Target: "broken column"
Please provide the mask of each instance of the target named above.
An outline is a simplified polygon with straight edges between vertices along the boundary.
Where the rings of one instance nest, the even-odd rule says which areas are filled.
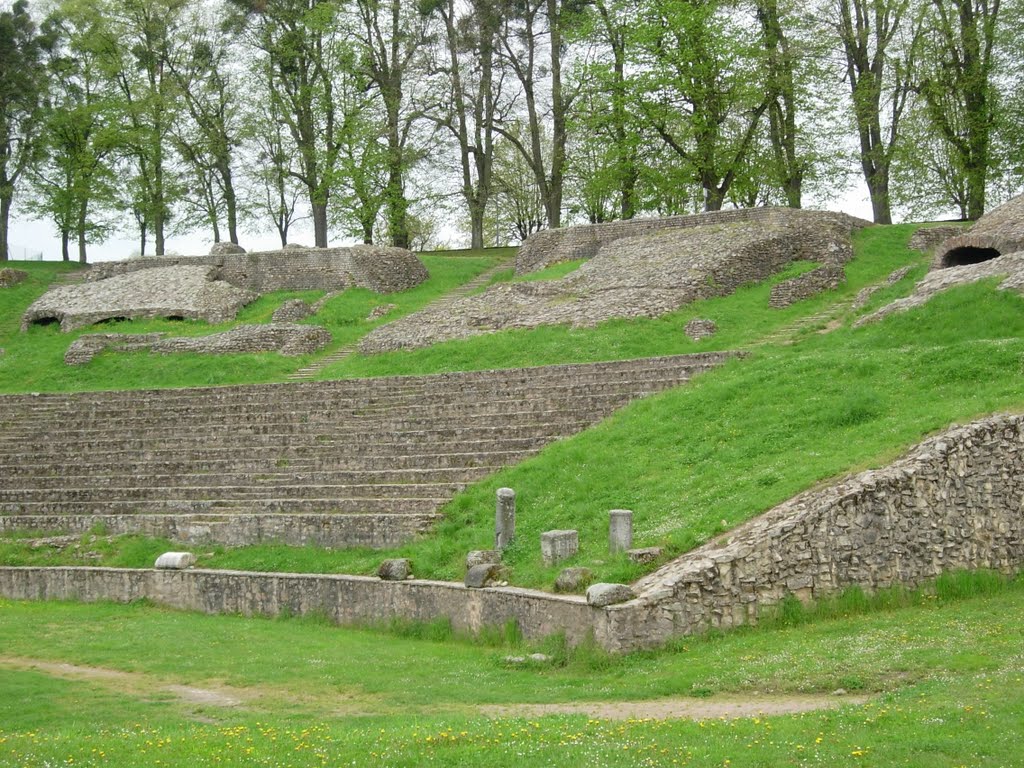
[[[503,550],[510,545],[515,535],[515,491],[510,488],[499,488],[497,492],[495,527],[495,550]]]
[[[609,551],[613,554],[624,552],[632,547],[633,535],[633,513],[629,510],[611,510],[609,514]]]

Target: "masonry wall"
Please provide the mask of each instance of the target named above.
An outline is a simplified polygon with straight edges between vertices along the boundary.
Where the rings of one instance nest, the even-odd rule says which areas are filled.
[[[689,215],[655,218],[641,218],[591,225],[570,227],[553,230],[543,230],[530,236],[522,245],[516,256],[516,274],[522,274],[539,270],[556,263],[592,258],[603,245],[624,238],[636,237],[667,230],[694,228],[702,226],[758,221],[770,218],[783,211],[788,215],[806,213],[839,221],[852,226],[860,226],[868,224],[843,214],[815,212],[795,212],[791,209],[763,207],[712,212]]]
[[[836,289],[845,282],[845,273],[842,266],[834,265],[825,265],[792,279],[784,281],[772,287],[769,300],[769,306],[773,308],[783,308],[826,291]]]
[[[281,290],[339,290],[354,285],[382,293],[405,290],[419,284],[429,276],[426,269],[414,254],[403,249],[368,246],[355,246],[343,248],[290,248],[286,250],[237,254],[214,254],[206,256],[173,256],[137,258],[122,261],[98,263],[89,270],[88,279],[93,281],[150,268],[183,265],[210,265],[220,267],[219,278],[237,287],[259,293]]]

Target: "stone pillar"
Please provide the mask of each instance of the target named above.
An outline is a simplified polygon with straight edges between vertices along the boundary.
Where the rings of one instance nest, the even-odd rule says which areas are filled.
[[[609,514],[609,551],[613,554],[624,552],[632,547],[633,537],[633,513],[629,510],[611,510]]]
[[[513,540],[515,536],[515,491],[510,488],[499,488],[497,494],[495,525],[495,550],[504,550]]]
[[[541,546],[542,560],[546,566],[555,565],[576,555],[578,551],[578,532],[574,530],[553,530],[541,533]]]

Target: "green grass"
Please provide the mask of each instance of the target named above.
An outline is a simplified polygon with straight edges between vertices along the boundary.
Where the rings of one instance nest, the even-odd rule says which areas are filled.
[[[506,249],[496,249],[498,253],[476,252],[461,256],[429,255],[421,257],[431,274],[429,279],[417,287],[396,294],[380,295],[361,288],[350,289],[329,301],[319,313],[303,322],[325,326],[332,334],[332,343],[320,353],[290,358],[274,353],[223,355],[216,356],[193,354],[155,355],[147,352],[103,353],[85,366],[69,367],[62,362],[68,346],[82,334],[100,332],[135,333],[166,332],[172,335],[203,335],[228,329],[242,323],[270,323],[272,312],[288,299],[300,298],[312,301],[324,296],[323,291],[282,291],[268,294],[242,309],[235,321],[214,325],[199,321],[138,320],[108,322],[64,334],[57,325],[33,325],[24,333],[19,330],[22,313],[57,276],[74,268],[61,263],[11,262],[11,266],[30,272],[30,280],[0,292],[0,347],[7,351],[0,359],[0,392],[53,391],[76,391],[222,385],[279,381],[323,354],[355,341],[380,324],[417,310],[509,256]],[[365,319],[376,306],[388,303],[397,305],[387,316],[372,322]]]
[[[586,648],[567,653],[550,644],[538,647],[555,655],[554,664],[513,666],[504,661],[511,649],[453,640],[433,641],[371,631],[338,629],[315,619],[272,620],[186,614],[145,605],[0,602],[0,765],[139,765],[336,765],[723,765],[746,766],[808,765],[1017,766],[1024,698],[1020,662],[1024,649],[1024,583],[986,575],[953,575],[928,591],[836,600],[826,615],[683,641],[663,651],[611,658]],[[480,706],[658,700],[667,697],[742,699],[767,693],[783,696],[826,695],[837,689],[874,696],[867,702],[828,712],[694,721],[639,718],[619,721],[586,715],[530,715],[513,711],[493,719],[481,717]],[[167,688],[174,685],[225,691],[242,703],[228,709],[182,701]],[[123,677],[73,674],[31,664],[62,663],[126,673]]]

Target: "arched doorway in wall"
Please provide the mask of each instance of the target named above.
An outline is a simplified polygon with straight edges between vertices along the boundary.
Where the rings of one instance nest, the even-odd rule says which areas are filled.
[[[1000,251],[994,248],[971,246],[961,246],[950,250],[942,256],[941,268],[944,268],[976,264],[997,258],[1001,255]]]

